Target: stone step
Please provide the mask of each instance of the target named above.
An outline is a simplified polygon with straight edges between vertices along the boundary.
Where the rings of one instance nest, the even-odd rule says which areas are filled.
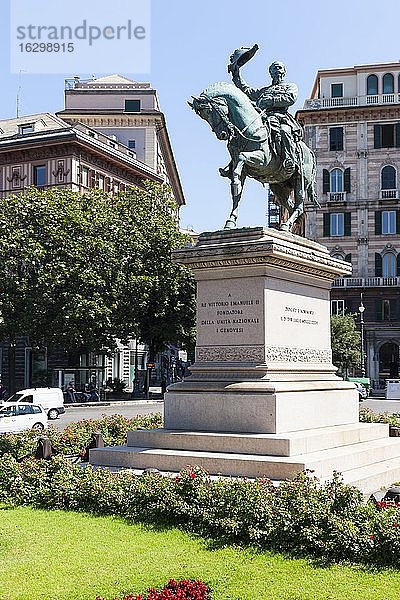
[[[133,447],[160,448],[168,449],[202,451],[244,454],[279,456],[294,456],[357,443],[388,437],[388,424],[358,423],[354,424],[320,428],[282,434],[251,434],[200,432],[162,429],[144,430],[133,430],[128,432],[127,445]]]
[[[300,471],[307,469],[313,470],[318,478],[331,477],[334,470],[343,472],[392,459],[400,456],[400,438],[384,438],[290,457],[284,456],[279,457],[239,453],[213,452],[122,446],[90,450],[90,463],[96,465],[127,467],[137,469],[156,468],[162,471],[178,471],[189,465],[197,464],[205,468],[209,473],[214,474],[248,477],[265,477],[279,480],[293,477]]]
[[[344,482],[357,487],[367,496],[376,491],[390,486],[394,483],[400,481],[400,456],[383,461],[348,470],[343,473],[343,478]]]

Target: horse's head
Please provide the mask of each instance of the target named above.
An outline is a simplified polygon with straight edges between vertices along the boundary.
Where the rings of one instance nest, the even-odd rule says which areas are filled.
[[[207,121],[218,139],[226,141],[229,140],[233,133],[233,128],[229,121],[229,113],[227,104],[224,98],[211,98],[203,93],[197,97],[192,96],[193,102],[188,102],[189,106],[203,119]]]

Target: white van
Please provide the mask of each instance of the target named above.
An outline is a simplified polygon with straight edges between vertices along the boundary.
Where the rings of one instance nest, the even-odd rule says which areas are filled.
[[[57,418],[61,414],[65,413],[63,391],[59,388],[49,388],[39,388],[25,389],[18,392],[5,401],[0,404],[0,406],[7,406],[8,403],[17,403],[21,402],[25,403],[29,403],[42,406],[47,414],[48,418],[52,420]]]

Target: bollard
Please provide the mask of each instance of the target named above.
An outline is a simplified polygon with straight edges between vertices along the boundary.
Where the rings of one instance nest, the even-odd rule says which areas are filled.
[[[43,436],[38,439],[38,442],[35,454],[35,458],[37,459],[41,459],[48,460],[52,458],[52,448],[50,440],[48,437]]]
[[[91,438],[85,448],[85,451],[82,457],[82,461],[85,462],[89,462],[89,450],[92,449],[99,448],[103,448],[104,446],[104,440],[101,432],[93,432]]]

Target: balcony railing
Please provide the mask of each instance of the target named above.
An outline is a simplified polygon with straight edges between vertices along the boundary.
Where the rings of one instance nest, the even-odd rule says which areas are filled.
[[[400,103],[400,94],[396,94],[391,94],[367,95],[361,96],[345,97],[337,98],[307,99],[304,104],[304,109],[312,109],[316,110],[324,108],[346,107],[357,106],[377,105],[382,104],[396,104]]]
[[[335,203],[341,203],[346,201],[346,192],[329,192],[328,195],[328,202]]]
[[[365,278],[361,277],[348,277],[344,278],[340,278],[336,279],[333,283],[333,287],[340,288],[350,288],[359,287],[363,288],[372,287],[395,287],[400,285],[400,277],[369,277]]]
[[[395,189],[387,189],[385,190],[381,190],[380,193],[380,198],[383,199],[395,199],[399,198],[399,190]]]

